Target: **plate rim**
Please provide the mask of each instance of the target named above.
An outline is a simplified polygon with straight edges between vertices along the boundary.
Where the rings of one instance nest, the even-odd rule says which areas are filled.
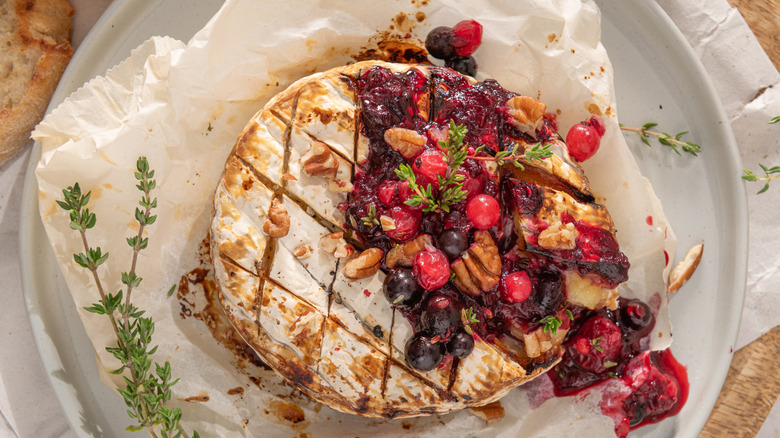
[[[741,231],[735,252],[734,289],[740,292],[733,294],[732,307],[739,309],[735,317],[729,321],[731,326],[729,343],[736,345],[746,292],[749,228],[746,190],[738,176],[741,171],[741,160],[738,147],[732,129],[713,84],[702,63],[676,25],[656,2],[646,2],[637,0],[627,3],[631,8],[640,9],[647,13],[648,22],[657,22],[667,31],[665,35],[672,43],[665,50],[677,51],[702,81],[702,86],[707,92],[702,95],[710,103],[709,107],[717,119],[723,121],[717,128],[717,137],[723,139],[730,159],[728,163],[735,171],[730,173],[723,187],[736,203],[732,219]],[[29,219],[41,223],[37,199],[37,182],[35,171],[41,155],[41,144],[35,141],[25,173],[20,215],[19,240],[20,271],[24,296],[36,348],[41,358],[51,357],[50,346],[44,342],[49,337],[40,321],[36,321],[35,285],[39,282],[33,269],[35,252],[32,231],[37,225]],[[112,32],[112,23],[124,14],[138,8],[143,0],[128,0],[121,2],[113,2],[96,22],[80,45],[53,96],[46,114],[57,106],[74,90],[82,84],[73,84],[70,78],[84,60],[90,56],[103,37]],[[711,412],[725,380],[733,355],[729,355],[728,359],[714,368],[714,380],[707,393],[715,393],[714,397],[705,397],[696,404],[706,403],[706,412]],[[69,393],[59,385],[54,384],[54,374],[57,365],[43,359],[43,366],[61,405],[66,406],[62,401],[75,402],[81,407],[75,395]],[[706,422],[707,416],[685,425],[685,429],[692,432],[690,436],[697,435]],[[65,409],[68,423],[75,432],[82,434],[82,430],[73,416]],[[604,0],[595,0],[602,10]],[[156,0],[154,4],[159,4],[167,0]],[[621,5],[624,10],[629,6]]]

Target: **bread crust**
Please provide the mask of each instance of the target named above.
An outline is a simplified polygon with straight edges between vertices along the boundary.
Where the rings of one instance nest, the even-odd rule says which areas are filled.
[[[0,151],[0,166],[12,158],[28,143],[31,131],[42,118],[60,78],[73,54],[73,49],[69,43],[72,27],[71,19],[73,9],[67,0],[8,0],[5,5],[3,20],[8,20],[8,33],[1,36],[7,48],[0,57],[7,86],[0,88]],[[22,77],[11,78],[12,74],[18,74]]]

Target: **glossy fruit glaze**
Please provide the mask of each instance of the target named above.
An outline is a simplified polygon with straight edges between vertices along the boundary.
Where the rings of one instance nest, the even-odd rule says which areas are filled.
[[[471,158],[477,146],[485,146],[479,154],[484,156],[511,149],[516,141],[543,142],[559,139],[553,117],[547,117],[534,138],[518,130],[513,124],[505,102],[516,94],[505,90],[495,81],[473,83],[449,69],[432,67],[429,76],[414,68],[398,73],[375,66],[353,80],[360,110],[361,134],[369,140],[368,160],[356,167],[353,190],[348,201],[339,206],[346,214],[348,230],[368,247],[379,247],[385,252],[424,233],[430,235],[432,244],[416,255],[413,265],[388,270],[383,292],[389,301],[411,322],[414,332],[406,346],[407,364],[423,372],[469,355],[475,337],[490,342],[508,337],[522,340],[522,335],[541,328],[544,317],[558,316],[561,330],[569,330],[564,345],[533,359],[519,359],[528,370],[554,362],[563,354],[563,360],[552,375],[558,395],[571,394],[614,377],[621,379],[640,368],[680,391],[674,396],[639,384],[623,404],[628,427],[662,418],[680,408],[684,386],[679,368],[668,366],[670,354],[646,353],[646,337],[654,322],[651,310],[643,303],[622,301],[619,311],[590,311],[567,304],[565,272],[574,271],[613,288],[627,279],[629,263],[611,232],[564,213],[560,222],[572,225],[578,232],[574,249],[546,249],[536,246],[536,238],[549,224],[535,223],[533,232],[527,233],[521,248],[512,213],[517,212],[523,217],[534,217],[543,206],[545,190],[563,190],[586,202],[592,201],[562,182],[547,176],[513,172],[491,173],[484,161]],[[423,206],[407,205],[413,194],[408,181],[401,180],[395,171],[402,164],[409,164],[419,185],[428,185],[437,193],[439,176],[444,176],[447,168],[438,141],[446,139],[450,120],[469,129],[465,137],[471,154],[459,169],[467,195],[463,201],[451,205],[449,212],[423,211]],[[466,294],[453,284],[449,265],[475,244],[474,233],[485,229],[496,244],[501,260],[500,280],[491,290],[475,295]],[[386,143],[383,133],[394,126],[413,130],[427,139],[417,155],[405,158]],[[364,220],[371,210],[394,221],[395,229],[385,230],[374,222]],[[668,400],[659,409],[654,400]]]
[[[594,311],[575,309],[572,328],[564,343],[565,352],[562,361],[548,372],[558,396],[574,395],[597,385],[604,388],[604,397],[610,401],[601,405],[603,413],[615,420],[615,431],[618,436],[624,436],[631,430],[645,424],[654,423],[678,413],[686,401],[688,392],[687,370],[678,363],[669,350],[649,352],[649,336],[655,323],[651,309],[644,303],[638,300],[621,299],[617,311],[605,309]]]

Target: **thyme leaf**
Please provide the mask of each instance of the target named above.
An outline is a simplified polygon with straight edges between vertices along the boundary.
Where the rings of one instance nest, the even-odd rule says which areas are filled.
[[[554,335],[557,334],[557,329],[561,326],[562,322],[561,318],[558,316],[549,315],[541,319],[539,322],[543,327],[543,332],[550,332]]]

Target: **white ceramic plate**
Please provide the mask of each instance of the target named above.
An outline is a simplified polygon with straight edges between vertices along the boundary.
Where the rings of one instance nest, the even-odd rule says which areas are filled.
[[[632,437],[695,437],[707,419],[727,373],[737,335],[744,295],[747,258],[747,210],[745,192],[739,178],[742,167],[729,124],[705,71],[677,29],[655,2],[597,0],[603,12],[603,40],[614,66],[620,121],[630,127],[653,121],[669,133],[689,130],[704,150],[700,157],[679,157],[657,144],[650,149],[631,136],[628,140],[644,174],[650,179],[678,236],[680,253],[699,241],[705,241],[705,254],[695,276],[672,301],[672,320],[674,324],[674,355],[687,366],[692,388],[686,405],[678,416],[632,433]],[[58,268],[40,220],[34,170],[40,155],[40,145],[35,146],[25,181],[20,232],[22,277],[32,328],[43,363],[73,428],[82,436],[135,436],[123,430],[129,423],[121,398],[98,381],[93,350]],[[127,57],[132,49],[152,35],[167,35],[186,41],[219,9],[220,0],[130,0],[114,3],[98,21],[73,58],[53,98],[53,107],[84,83]]]

